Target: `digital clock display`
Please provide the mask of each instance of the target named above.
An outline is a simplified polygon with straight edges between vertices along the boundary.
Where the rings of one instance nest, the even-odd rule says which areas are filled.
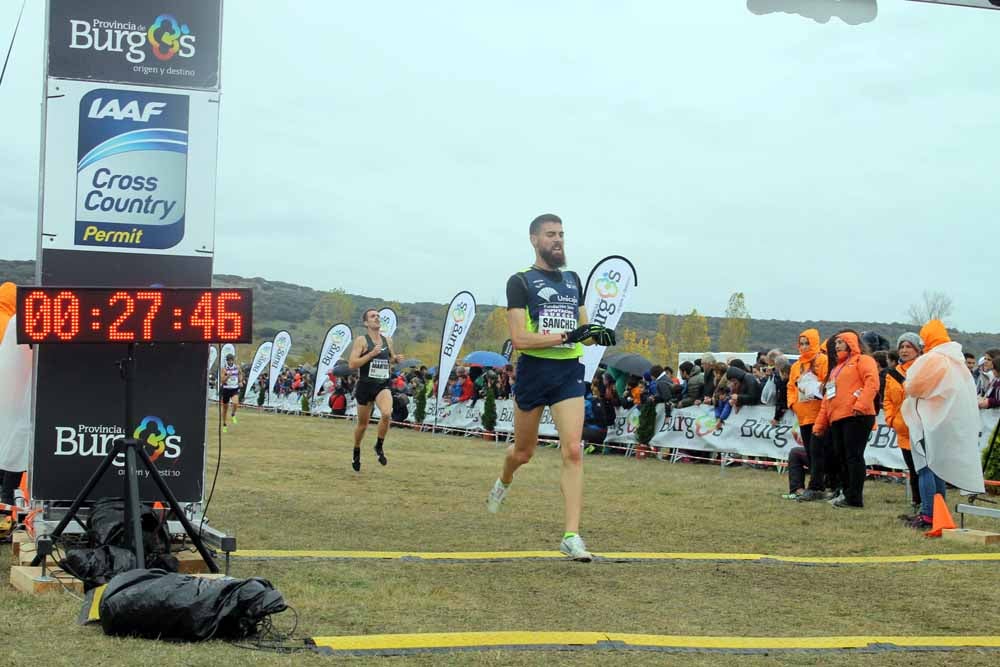
[[[41,343],[210,343],[217,342],[252,343],[252,289],[157,288],[24,287],[18,286],[16,299],[17,339],[18,344]]]

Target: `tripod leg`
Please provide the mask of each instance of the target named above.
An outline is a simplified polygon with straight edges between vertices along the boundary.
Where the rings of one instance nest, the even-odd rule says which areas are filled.
[[[74,500],[67,512],[50,535],[54,543],[68,525],[70,521],[76,518],[76,514],[106,472],[121,449],[121,441],[116,441],[111,450],[92,475],[83,488]],[[37,554],[30,565],[37,566],[41,563],[41,558]]]
[[[166,499],[169,506],[181,524],[212,573],[219,573],[219,568],[211,554],[205,547],[203,541],[187,518],[174,495],[166,483],[162,480],[156,467],[145,450],[139,446],[137,450],[145,467],[149,472],[160,491]]]
[[[133,439],[128,439],[123,442],[126,461],[126,477],[125,484],[126,498],[125,517],[130,539],[136,559],[137,568],[145,568],[145,559],[141,521],[141,511],[139,499],[136,459],[136,450],[142,451],[137,441]]]

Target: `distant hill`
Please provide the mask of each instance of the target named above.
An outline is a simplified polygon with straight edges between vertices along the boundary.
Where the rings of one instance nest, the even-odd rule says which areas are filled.
[[[270,339],[279,330],[287,328],[294,340],[292,360],[314,363],[326,330],[332,322],[325,321],[313,311],[326,293],[308,287],[256,277],[250,278],[224,274],[214,275],[214,285],[220,287],[251,287],[254,291],[254,342]],[[341,317],[356,329],[361,314],[368,308],[380,308],[391,305],[400,313],[398,340],[406,351],[416,350],[424,361],[435,358],[446,304],[424,302],[400,303],[363,295],[344,294],[348,299]],[[751,319],[748,349],[759,350],[776,348],[793,351],[799,333],[808,328],[817,328],[824,336],[844,328],[852,328],[858,331],[874,330],[891,340],[914,327],[901,323],[767,320]],[[34,284],[34,261],[0,260],[0,282],[11,281],[20,284]],[[1000,334],[974,333],[955,331],[952,337],[966,348],[978,354],[989,348],[1000,348]],[[624,313],[620,326],[636,330],[640,336],[652,337],[656,330],[659,314],[639,313]],[[708,317],[709,337],[717,342],[723,317]],[[494,306],[479,306],[473,334],[494,310]],[[681,316],[667,316],[671,319]]]

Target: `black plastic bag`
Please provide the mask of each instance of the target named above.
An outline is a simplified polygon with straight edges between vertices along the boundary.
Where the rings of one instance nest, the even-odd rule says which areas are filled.
[[[91,545],[95,547],[110,545],[131,549],[133,545],[128,543],[125,521],[124,501],[119,499],[103,498],[94,503],[86,526]],[[147,562],[141,565],[147,566],[152,565],[152,560],[156,555],[169,552],[170,537],[165,524],[148,506],[143,506],[140,518],[144,549]]]
[[[109,635],[194,641],[212,639],[241,639],[256,634],[259,623],[269,615],[283,611],[287,608],[282,596],[269,581],[262,579],[207,578],[169,573],[159,570],[135,570],[115,576],[105,590],[100,603],[100,620],[105,634]]]
[[[60,566],[75,577],[83,581],[85,591],[107,583],[116,575],[136,568],[135,556],[131,551],[123,548],[109,545],[105,545],[100,547],[91,549],[71,549],[66,553],[66,557],[60,560]]]

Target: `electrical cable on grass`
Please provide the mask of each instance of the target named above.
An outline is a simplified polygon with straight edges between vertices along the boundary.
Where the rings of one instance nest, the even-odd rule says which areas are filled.
[[[272,619],[272,615],[265,617],[258,625],[256,634],[245,639],[229,642],[232,646],[251,650],[266,651],[285,654],[313,650],[305,644],[305,638],[296,638],[295,634],[299,621],[299,615],[294,607],[286,606],[291,611],[294,619],[292,627],[288,632],[283,632],[276,627]]]
[[[222,433],[225,405],[219,400],[219,413],[217,429],[218,441],[218,450],[216,467],[210,492],[202,511],[202,516],[199,528],[199,539],[203,539],[203,534],[204,524],[206,520],[208,509],[212,500],[221,466],[222,450]],[[221,382],[221,363],[220,365],[219,378],[216,386],[219,387]]]

